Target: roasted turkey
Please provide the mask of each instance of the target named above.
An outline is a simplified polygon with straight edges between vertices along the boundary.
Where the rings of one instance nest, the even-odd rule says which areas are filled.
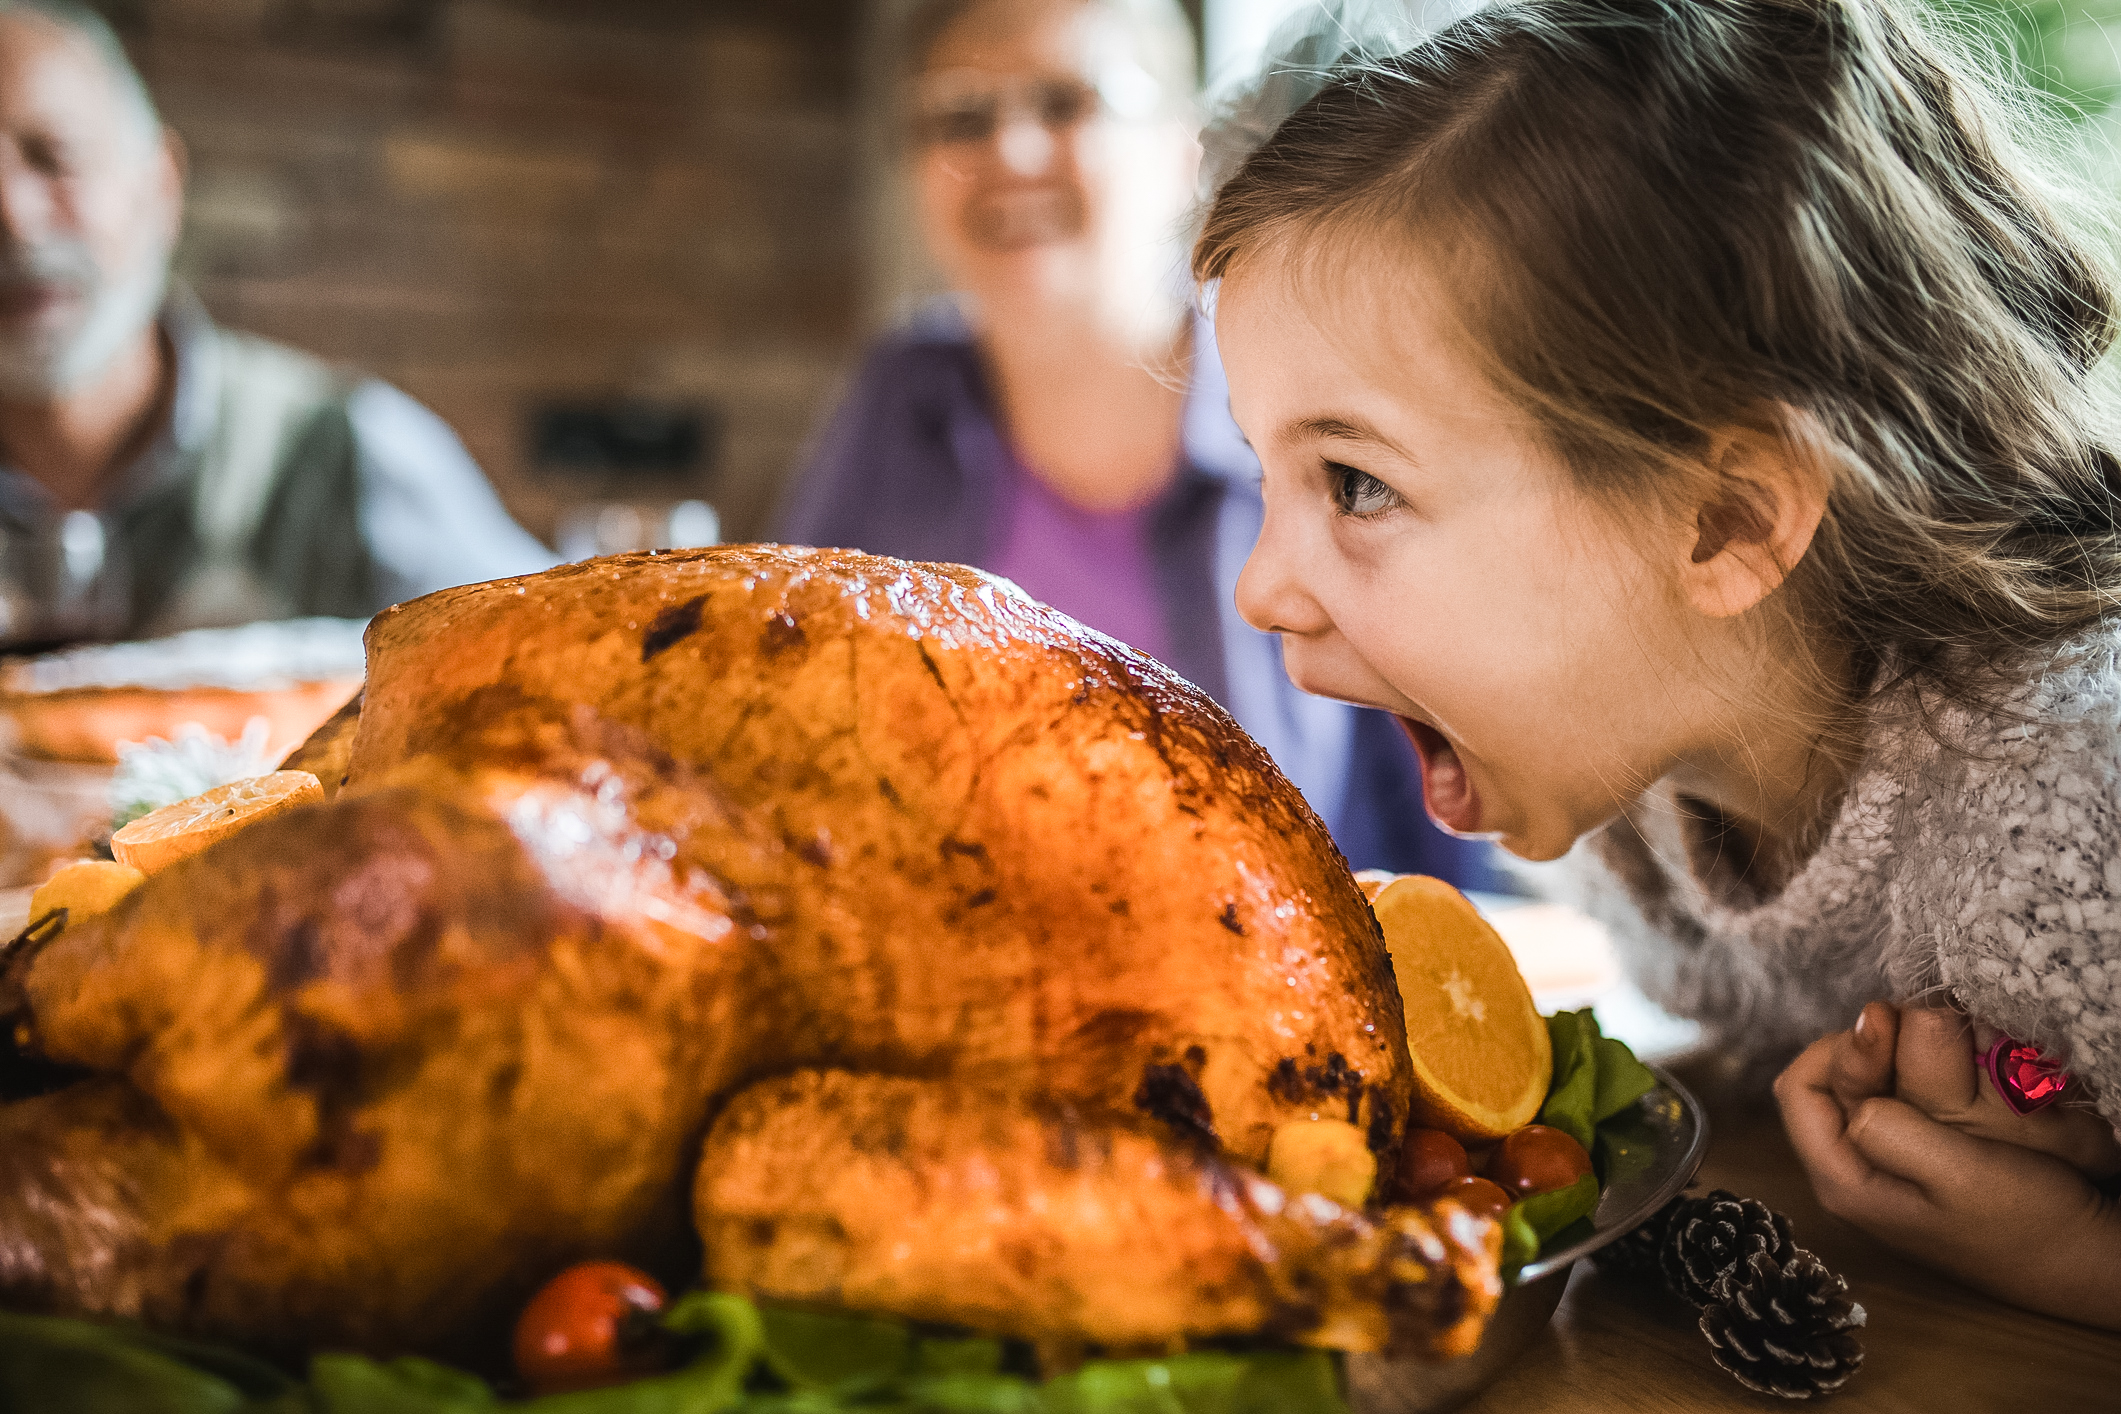
[[[153,877],[114,912],[13,950],[0,985],[19,1045],[85,1073],[62,1088],[0,1106],[0,1306],[121,1316],[279,1351],[335,1346],[483,1359],[535,1284],[572,1259],[612,1255],[721,1287],[1113,1350],[1249,1335],[1348,1349],[1465,1350],[1497,1297],[1495,1227],[1451,1205],[1351,1211],[1277,1190],[1259,1175],[1277,1126],[1321,1115],[1358,1124],[1389,1167],[1410,1108],[1400,1003],[1377,927],[1325,830],[1264,754],[1207,698],[1154,663],[970,569],[770,546],[620,557],[426,596],[373,622],[365,698],[298,754],[337,795],[249,829]]]

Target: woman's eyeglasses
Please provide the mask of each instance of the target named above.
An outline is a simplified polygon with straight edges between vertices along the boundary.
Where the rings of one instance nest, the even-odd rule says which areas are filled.
[[[913,109],[914,134],[922,145],[972,146],[988,142],[1005,126],[1025,120],[1056,134],[1070,130],[1101,116],[1142,117],[1154,110],[1158,96],[1153,78],[1131,64],[1116,83],[1097,83],[1075,76],[1004,77],[963,69],[928,74],[916,88]]]

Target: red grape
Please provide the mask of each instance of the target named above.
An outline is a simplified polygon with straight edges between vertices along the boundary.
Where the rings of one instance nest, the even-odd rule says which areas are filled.
[[[1453,1200],[1475,1215],[1499,1220],[1512,1204],[1514,1198],[1493,1182],[1480,1177],[1468,1176],[1453,1181],[1431,1195],[1427,1201]]]
[[[1518,1199],[1571,1186],[1592,1170],[1591,1158],[1573,1137],[1555,1128],[1535,1124],[1522,1127],[1505,1137],[1488,1163],[1487,1176]]]
[[[571,1266],[540,1289],[519,1318],[514,1337],[514,1357],[518,1373],[540,1394],[578,1390],[626,1381],[654,1371],[660,1351],[655,1318],[667,1303],[665,1291],[652,1277],[624,1264],[600,1260]]]
[[[1399,1192],[1409,1199],[1422,1199],[1453,1180],[1471,1175],[1471,1168],[1465,1149],[1455,1137],[1441,1130],[1416,1128],[1409,1131],[1398,1161],[1397,1177]]]

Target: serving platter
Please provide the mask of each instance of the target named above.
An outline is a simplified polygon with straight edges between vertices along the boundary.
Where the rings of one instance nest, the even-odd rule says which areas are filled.
[[[1701,1165],[1709,1138],[1708,1122],[1697,1100],[1664,1067],[1650,1066],[1659,1083],[1629,1111],[1600,1126],[1601,1143],[1609,1147],[1609,1171],[1588,1235],[1553,1249],[1521,1268],[1508,1286],[1478,1348],[1468,1356],[1439,1365],[1373,1355],[1350,1356],[1347,1363],[1348,1396],[1356,1414],[1436,1414],[1457,1407],[1494,1381],[1516,1362],[1548,1324],[1561,1301],[1573,1265],[1637,1228],[1685,1188]]]

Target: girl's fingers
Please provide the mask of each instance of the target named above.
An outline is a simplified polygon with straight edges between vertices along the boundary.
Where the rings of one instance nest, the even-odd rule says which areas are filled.
[[[1863,1103],[1851,1118],[1847,1136],[1879,1178],[1866,1194],[1867,1212],[1842,1213],[1915,1258],[2019,1304],[2103,1323],[2121,1321],[2121,1226],[2099,1193],[2079,1172],[2050,1156],[2006,1142],[1983,1139],[1931,1119],[1904,1102],[1880,1097]]]
[[[1969,1020],[1961,1013],[1946,1008],[1910,1006],[1900,1016],[1894,1064],[1895,1076],[1894,1095],[1928,1115],[1940,1118],[1964,1115],[1973,1110],[1982,1094]]]
[[[1813,1042],[1780,1074],[1774,1084],[1774,1093],[1785,1109],[1800,1092],[1819,1091],[1831,1098],[1832,1078],[1836,1049],[1843,1040],[1839,1033]]]
[[[1937,1197],[1933,1190],[1950,1185],[1958,1176],[1978,1167],[1984,1157],[1984,1142],[1929,1117],[1913,1105],[1897,1098],[1881,1097],[1866,1102],[1851,1114],[1847,1132],[1850,1143],[1873,1168],[1908,1182]]]
[[[1775,1091],[1791,1142],[1824,1208],[1841,1217],[1868,1227],[1889,1210],[1895,1223],[1905,1223],[1911,1211],[1921,1206],[1921,1193],[1894,1175],[1882,1173],[1849,1141],[1845,1111],[1832,1090],[1834,1050],[1841,1037],[1829,1037],[1810,1046],[1776,1081]]]
[[[1832,1053],[1829,1087],[1846,1112],[1870,1096],[1892,1093],[1899,1013],[1890,1003],[1875,1001],[1865,1005],[1854,1026]]]
[[[1893,1093],[1929,1116],[1971,1136],[2011,1144],[2059,1158],[2096,1179],[2121,1172],[2121,1144],[2116,1144],[2112,1130],[2094,1111],[2067,1102],[2082,1093],[2026,1116],[2013,1112],[1982,1069],[1973,1045],[1977,1029],[1953,1011],[1910,1007],[1900,1022]],[[1863,1097],[1853,1098],[1837,1085],[1837,1092],[1851,1117]]]
[[[1999,1200],[2008,1210],[2008,1219],[2030,1219],[2038,1226],[2066,1232],[2073,1223],[2088,1223],[2101,1206],[2100,1194],[2078,1170],[2050,1154],[2004,1141],[1986,1139],[1937,1122],[1896,1099],[1882,1098],[1866,1102],[1851,1118],[1847,1133],[1850,1143],[1878,1173],[1920,1191],[1936,1209],[1967,1221],[1996,1225]]]
[[[2076,1103],[2070,1103],[2071,1095],[2065,1091],[2064,1103],[2058,1103],[2045,1113],[2055,1116],[2055,1130],[2066,1139],[2050,1150],[2095,1180],[2105,1180],[2121,1174],[2121,1134],[2096,1111],[2083,1096],[2081,1082],[2073,1082]]]

